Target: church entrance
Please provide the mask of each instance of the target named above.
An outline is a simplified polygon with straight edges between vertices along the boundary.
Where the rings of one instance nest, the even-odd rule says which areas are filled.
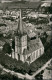
[[[20,60],[20,55],[18,53],[18,60]]]

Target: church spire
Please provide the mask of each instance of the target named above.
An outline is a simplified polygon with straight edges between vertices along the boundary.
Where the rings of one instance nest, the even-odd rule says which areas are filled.
[[[19,21],[18,25],[19,23],[18,27],[21,34],[23,34],[22,25],[22,21],[21,12],[21,8],[20,10],[20,16]]]

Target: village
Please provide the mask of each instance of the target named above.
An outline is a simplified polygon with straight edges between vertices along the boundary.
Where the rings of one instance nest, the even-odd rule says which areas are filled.
[[[9,1],[10,5],[7,6],[7,5],[4,7],[4,11],[3,9],[0,9],[0,66],[1,72],[0,74],[1,80],[4,80],[5,78],[9,80],[11,79],[12,80],[18,80],[19,77],[19,80],[25,80],[30,79],[34,80],[33,79],[37,80],[52,79],[52,70],[51,66],[52,62],[51,49],[52,51],[51,41],[52,43],[51,35],[52,31],[51,33],[52,25],[52,16],[51,11],[50,11],[52,7],[52,3],[50,2],[41,2],[41,1],[33,3],[34,2],[32,2],[27,4],[27,0],[25,3],[24,1],[22,5],[22,2],[18,2],[18,6],[16,6],[17,4],[15,3],[15,6],[13,6],[14,4],[11,6],[10,6],[11,4],[13,2],[10,2]],[[9,3],[3,2],[1,3],[4,4],[8,4]],[[33,5],[34,3],[34,7],[30,6],[31,5]],[[37,3],[39,5],[35,5]],[[28,6],[28,4],[30,5]],[[48,75],[45,75],[46,74]]]

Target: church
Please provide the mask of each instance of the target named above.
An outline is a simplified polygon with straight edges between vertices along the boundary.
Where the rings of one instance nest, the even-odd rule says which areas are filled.
[[[36,38],[30,39],[29,36],[28,37],[27,33],[24,33],[23,28],[22,20],[21,13],[21,9],[20,12],[20,17],[18,25],[18,29],[17,34],[15,37],[15,53],[13,49],[12,54],[12,58],[14,58],[18,60],[22,60],[20,61],[31,63],[41,56],[43,53],[44,55],[44,47],[39,37],[36,36]],[[29,40],[27,39],[29,38]],[[33,35],[33,34],[32,33],[32,35]]]

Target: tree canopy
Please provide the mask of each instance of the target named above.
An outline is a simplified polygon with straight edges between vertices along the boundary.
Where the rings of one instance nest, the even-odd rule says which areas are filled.
[[[6,53],[10,54],[12,52],[10,44],[6,42],[3,46],[3,52]]]

